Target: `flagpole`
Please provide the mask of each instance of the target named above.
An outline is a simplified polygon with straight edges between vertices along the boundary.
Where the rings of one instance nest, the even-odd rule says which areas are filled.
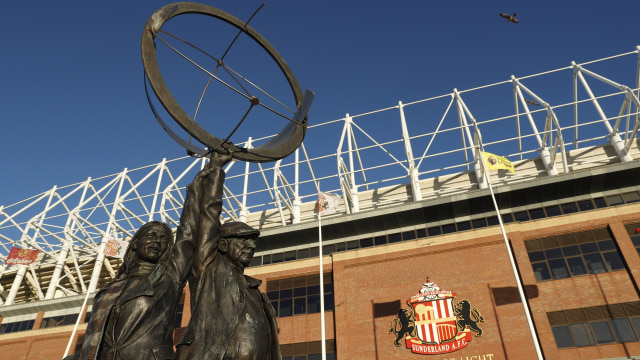
[[[508,239],[496,199],[492,188],[492,184],[485,165],[484,152],[480,149],[480,160],[483,172],[483,176],[486,180],[491,196],[497,216],[504,241],[510,261],[513,273],[516,281],[519,294],[525,314],[538,359],[543,360],[544,359],[530,312],[526,302],[526,296],[524,292],[522,284],[513,254]]]
[[[321,318],[321,342],[322,360],[326,360],[325,327],[324,293],[323,268],[323,260],[322,229],[321,216],[322,210],[319,205],[320,197],[319,198],[317,203],[318,205],[318,216],[319,252],[319,264],[320,286],[320,296]],[[318,192],[320,196],[320,187],[320,186],[318,181]]]

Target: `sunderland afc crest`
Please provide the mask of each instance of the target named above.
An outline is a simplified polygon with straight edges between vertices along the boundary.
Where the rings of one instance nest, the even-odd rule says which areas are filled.
[[[400,309],[396,317],[392,322],[391,332],[397,336],[393,343],[399,347],[403,341],[413,353],[422,354],[440,354],[453,352],[467,347],[473,337],[472,332],[477,336],[482,336],[482,330],[477,323],[485,321],[477,309],[472,307],[468,300],[462,300],[455,305],[454,301],[456,294],[449,291],[442,290],[434,283],[427,280],[417,294],[406,300],[411,309]]]

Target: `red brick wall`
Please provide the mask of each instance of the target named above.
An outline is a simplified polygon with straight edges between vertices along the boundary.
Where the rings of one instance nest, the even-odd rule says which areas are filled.
[[[497,227],[334,254],[325,258],[324,271],[333,273],[335,311],[326,313],[326,339],[335,339],[339,359],[471,359],[475,360],[536,359],[535,351],[502,235]],[[640,258],[623,225],[640,219],[639,213],[627,206],[508,225],[507,231],[528,297],[531,310],[542,348],[547,359],[573,360],[626,357],[640,355],[640,342],[565,349],[557,349],[546,312],[640,300],[637,284],[640,280]],[[467,348],[444,355],[413,355],[409,349],[393,346],[395,336],[388,332],[399,308],[409,309],[405,301],[417,292],[427,276],[443,289],[456,293],[455,303],[465,299],[481,312],[485,321],[479,324],[485,333],[480,337],[474,337]],[[610,229],[630,270],[541,282],[536,281],[523,243],[530,239],[604,227]],[[52,329],[35,330],[31,332],[0,335],[0,352],[3,358],[36,360],[62,358],[70,333],[69,328],[53,333],[44,333]],[[278,318],[280,340],[282,344],[302,343],[320,340],[320,314]],[[318,259],[307,260],[248,269],[249,275],[268,281],[318,273]],[[182,325],[187,323],[189,315],[187,298]]]

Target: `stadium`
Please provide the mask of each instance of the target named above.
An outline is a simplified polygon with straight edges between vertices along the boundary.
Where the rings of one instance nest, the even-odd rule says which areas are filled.
[[[314,119],[307,131],[322,133],[326,141],[320,149],[301,145],[293,155],[274,163],[232,162],[226,168],[223,219],[243,221],[261,231],[257,251],[246,273],[263,281],[261,287],[276,309],[283,360],[320,360],[323,347],[328,359],[576,359],[640,359],[640,150],[638,144],[639,112],[640,48],[635,51],[471,89],[453,91],[443,95],[329,121]],[[58,187],[13,204],[0,205],[0,350],[9,359],[53,359],[73,352],[81,344],[95,293],[116,275],[121,261],[103,254],[108,239],[128,240],[141,225],[153,219],[165,222],[176,230],[187,186],[207,160],[186,156]],[[178,340],[191,317],[188,289],[176,316],[174,340]],[[332,214],[318,214],[318,193],[338,194],[340,201]],[[11,249],[38,250],[36,260],[27,264],[9,264]],[[486,168],[483,158],[489,154],[508,159],[515,170]],[[434,315],[440,301],[454,314]]]

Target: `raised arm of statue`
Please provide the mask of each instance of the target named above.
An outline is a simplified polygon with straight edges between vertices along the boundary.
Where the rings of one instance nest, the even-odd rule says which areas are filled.
[[[202,195],[199,199],[199,221],[196,232],[196,252],[193,265],[194,271],[198,277],[199,273],[206,264],[217,252],[220,227],[220,217],[222,210],[223,187],[225,178],[225,173],[222,167],[231,160],[231,153],[222,155],[214,152],[208,165],[209,172],[203,182],[203,186]]]

